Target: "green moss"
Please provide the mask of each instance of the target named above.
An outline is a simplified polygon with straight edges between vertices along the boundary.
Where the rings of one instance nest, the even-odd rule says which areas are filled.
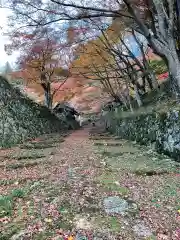
[[[6,196],[0,195],[0,217],[8,216],[12,214],[13,206],[13,200],[11,196]]]
[[[107,172],[103,174],[97,178],[97,182],[98,181],[102,184],[104,185],[113,183],[115,181],[115,177],[113,173],[107,173]]]
[[[100,215],[96,217],[94,221],[94,225],[99,227],[100,228],[106,228],[110,230],[111,232],[116,233],[120,232],[121,230],[121,225],[119,219],[117,217],[105,216],[100,216]]]
[[[110,183],[112,184],[105,185],[105,189],[107,189],[109,191],[117,192],[121,195],[128,195],[129,193],[129,189],[124,187],[118,186],[118,185],[114,183]]]
[[[23,189],[13,189],[12,193],[11,194],[12,197],[21,198],[22,198],[26,195],[26,191]]]
[[[24,153],[19,153],[15,155],[9,156],[6,157],[8,158],[18,160],[34,159],[43,158],[47,156],[45,155],[40,153],[32,152],[26,152]]]
[[[109,217],[108,221],[109,223],[109,227],[111,231],[116,232],[120,232],[121,230],[121,224],[120,224],[118,219],[116,218],[118,217]]]
[[[39,143],[41,144],[24,144],[21,146],[19,147],[22,149],[39,149],[52,148],[56,146],[52,144],[50,144],[46,143],[48,144],[43,144]]]
[[[8,170],[22,168],[26,167],[30,167],[38,165],[38,164],[42,162],[34,161],[33,162],[29,162],[14,164],[10,164],[5,167],[8,169]]]

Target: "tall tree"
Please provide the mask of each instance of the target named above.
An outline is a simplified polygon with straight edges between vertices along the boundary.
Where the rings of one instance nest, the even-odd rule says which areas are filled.
[[[42,88],[44,92],[45,105],[51,109],[52,105],[53,98],[56,92],[62,87],[66,80],[69,75],[69,71],[62,67],[61,54],[61,49],[57,42],[51,37],[51,36],[47,35],[43,38],[30,38],[30,41],[25,42],[21,43],[20,50],[21,48],[21,54],[18,60],[19,65],[23,70],[24,78],[29,85],[34,83],[39,84]],[[60,82],[59,86],[56,90],[52,91],[51,86],[52,82]]]
[[[139,106],[143,105],[139,94],[140,90],[145,92],[145,80],[147,80],[148,86],[152,89],[157,87],[157,81],[149,64],[145,51],[144,46],[144,42],[140,40],[134,31],[128,29],[126,30],[125,26],[115,19],[110,27],[104,30],[101,28],[101,24],[98,24],[97,28],[102,34],[97,38],[77,47],[75,56],[78,56],[73,62],[72,66],[74,71],[74,69],[82,74],[88,78],[94,78],[97,83],[98,79],[102,85],[104,90],[110,94],[114,99],[116,101],[124,99],[124,93],[128,91],[124,91],[123,87],[125,84],[127,88],[134,86],[135,96]],[[140,59],[136,56],[128,45],[125,40],[129,35],[130,33],[134,38],[134,44],[137,44],[142,57]],[[143,83],[142,87],[141,81]],[[126,106],[128,104],[125,102]]]
[[[11,18],[14,22],[16,20],[18,24],[23,25],[29,28],[33,31],[39,26],[48,25],[52,25],[62,20],[69,20],[69,21],[102,17],[107,18],[116,18],[135,29],[141,32],[147,40],[151,48],[160,56],[165,60],[169,68],[172,77],[174,89],[177,93],[180,88],[180,63],[178,54],[178,50],[176,42],[177,38],[175,36],[177,32],[177,19],[179,18],[177,8],[177,0],[133,0],[129,0],[99,1],[95,0],[89,1],[84,1],[83,4],[72,1],[53,0],[45,1],[36,0],[30,1],[16,0],[12,0],[8,3],[8,7],[12,8],[14,13],[13,17]]]

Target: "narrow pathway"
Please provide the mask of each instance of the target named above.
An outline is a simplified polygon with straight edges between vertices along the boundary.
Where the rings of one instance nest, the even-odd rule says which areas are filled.
[[[41,239],[98,240],[125,239],[129,240],[154,239],[176,240],[180,239],[180,191],[180,164],[171,161],[167,157],[159,155],[147,148],[138,146],[130,142],[103,133],[94,127],[76,131],[66,137],[58,135],[47,135],[13,149],[1,150],[0,155],[0,239],[16,240],[23,239]]]

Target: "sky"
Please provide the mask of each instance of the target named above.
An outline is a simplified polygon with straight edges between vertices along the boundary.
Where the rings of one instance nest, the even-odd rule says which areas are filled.
[[[128,37],[125,41],[129,48],[135,56],[136,57],[140,57],[141,56],[141,52],[140,49],[133,36],[128,36]]]
[[[8,42],[8,38],[7,36],[3,36],[3,30],[4,32],[6,28],[7,30],[7,17],[10,12],[9,13],[7,9],[4,9],[0,8],[0,67],[4,66],[4,64],[8,61],[13,68],[15,65],[16,59],[18,55],[17,51],[15,54],[15,52],[10,56],[8,56],[4,50],[4,44],[7,44]],[[130,43],[131,41],[131,46],[133,51],[136,56],[138,56],[140,52],[139,51],[138,47],[134,43],[133,39],[129,39]]]
[[[2,67],[8,60],[9,62],[13,67],[14,65],[17,57],[17,53],[14,53],[10,56],[7,55],[4,50],[4,43],[5,45],[8,41],[8,37],[4,36],[3,37],[3,32],[7,27],[7,21],[8,11],[4,9],[0,8],[0,28],[1,26],[0,33],[0,67]]]

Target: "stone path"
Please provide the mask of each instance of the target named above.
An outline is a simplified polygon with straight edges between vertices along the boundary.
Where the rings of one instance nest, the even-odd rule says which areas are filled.
[[[64,138],[59,135],[50,135],[37,139],[33,142],[24,144],[13,149],[0,151],[0,173],[0,239],[59,239],[80,240],[125,239],[129,240],[154,239],[179,239],[180,229],[180,193],[179,188],[180,184],[180,165],[163,156],[157,154],[145,147],[138,146],[133,143],[103,133],[100,128],[93,127],[76,131]]]

